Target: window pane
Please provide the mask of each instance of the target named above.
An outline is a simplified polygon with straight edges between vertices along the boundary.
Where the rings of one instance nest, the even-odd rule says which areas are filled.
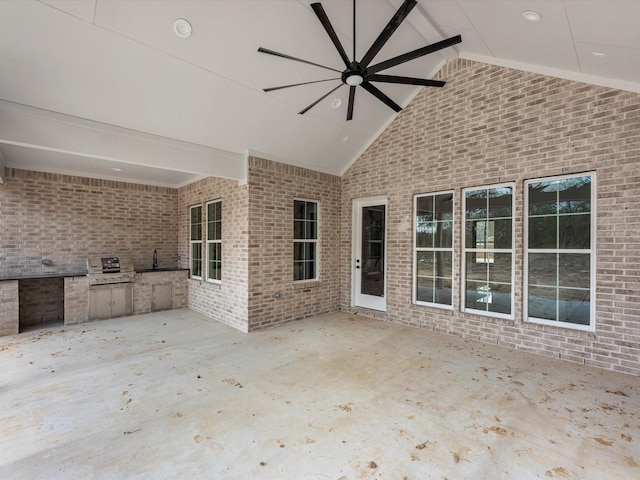
[[[445,305],[452,305],[452,278],[436,278],[434,284],[434,302]]]
[[[493,243],[493,248],[510,249],[512,245],[512,223],[511,219],[501,219],[489,222],[493,224],[493,238],[489,238],[489,244]]]
[[[559,216],[560,243],[558,248],[567,249],[590,249],[590,230],[591,214],[581,214],[579,215],[565,215]]]
[[[314,279],[316,275],[315,272],[315,262],[313,261],[308,261],[304,263],[305,267],[305,275],[304,279],[307,280]]]
[[[305,248],[305,260],[308,260],[315,261],[316,257],[315,252],[316,248],[316,244],[314,243],[309,242],[304,244]]]
[[[500,187],[489,190],[489,209],[488,218],[511,217],[512,213],[512,189],[509,187]]]
[[[437,195],[434,200],[435,204],[435,216],[437,220],[447,220],[449,221],[453,219],[453,194],[447,193],[448,194]]]
[[[295,242],[294,245],[294,261],[300,261],[304,260],[304,243],[300,242]]]
[[[306,202],[306,214],[305,219],[310,220],[315,222],[317,218],[317,204],[314,202]]]
[[[304,262],[294,262],[294,281],[301,280],[305,279],[304,278]]]
[[[529,230],[528,234],[529,244],[529,248],[557,248],[557,217],[555,216],[537,217],[529,218]]]
[[[493,262],[487,263],[489,270],[489,279],[494,282],[501,282],[511,284],[512,260],[512,255],[509,253],[497,253],[493,255]]]
[[[222,238],[221,231],[222,225],[221,221],[219,221],[215,223],[215,230],[214,235],[216,236],[212,239],[218,240],[221,240]]]
[[[434,245],[433,241],[434,237],[435,226],[434,222],[423,222],[416,225],[416,246],[423,248],[432,248]]]
[[[488,264],[483,261],[484,257],[480,254],[480,256],[477,255],[476,252],[469,252],[465,254],[466,264],[466,280],[480,280],[486,283],[488,272]],[[480,259],[482,261],[477,261]]]
[[[442,221],[435,224],[434,241],[434,246],[441,248],[451,248],[453,235],[452,228],[452,221]]]
[[[305,202],[296,200],[294,200],[294,219],[305,219]]]
[[[435,275],[438,277],[444,277],[451,278],[453,277],[452,266],[453,262],[452,257],[453,256],[452,252],[435,252],[436,266],[436,270]]]
[[[306,227],[305,238],[308,239],[317,239],[317,223],[314,221],[308,221],[304,223],[306,223]]]
[[[590,294],[589,290],[583,290],[567,289],[559,288],[558,320],[560,321],[583,325],[590,325]]]
[[[488,288],[485,282],[480,283],[478,282],[472,282],[466,281],[465,304],[466,308],[474,309],[483,311],[487,311],[487,299],[490,295]]]
[[[190,209],[191,213],[191,223],[193,224],[197,223],[201,223],[201,213],[202,207],[200,206],[196,206],[198,207],[193,207]]]
[[[417,261],[416,270],[418,276],[427,276],[431,277],[434,276],[435,268],[435,260],[434,256],[435,252],[428,251],[430,252],[417,252]]]
[[[202,237],[201,224],[195,224],[191,225],[191,240],[201,240]]]
[[[434,279],[431,277],[418,277],[416,284],[416,300],[425,302],[434,303]]]
[[[417,198],[416,207],[416,222],[430,222],[434,220],[433,200],[433,196],[426,196]]]
[[[556,182],[552,181],[533,183],[529,185],[529,215],[547,215],[551,214],[555,215],[557,212],[557,187]]]
[[[295,220],[294,223],[294,239],[305,239],[305,224],[306,222],[302,220]]]
[[[487,305],[487,310],[496,313],[511,314],[511,285],[490,283],[488,288]]]
[[[191,254],[192,261],[192,267],[191,274],[198,277],[202,275],[202,245],[199,243],[192,243],[192,256]]]
[[[557,280],[557,254],[529,254],[529,285],[537,285],[556,286]]]
[[[548,320],[556,320],[556,301],[557,291],[555,288],[543,287],[529,287],[528,306],[528,316]]]
[[[564,213],[591,212],[591,179],[589,176],[579,177],[560,180],[558,188],[559,192],[559,212]]]
[[[485,248],[487,236],[487,222],[483,220],[481,221],[467,221],[465,229],[465,248]]]
[[[487,190],[478,190],[476,191],[468,191],[465,196],[466,200],[466,210],[465,215],[467,219],[482,219],[487,218]]]
[[[559,286],[566,287],[572,287],[590,289],[590,254],[566,254],[560,253],[558,260],[558,276]]]

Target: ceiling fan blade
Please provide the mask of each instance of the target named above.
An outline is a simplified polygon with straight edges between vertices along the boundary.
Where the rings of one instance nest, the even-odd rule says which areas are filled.
[[[369,49],[361,60],[360,63],[362,67],[366,68],[373,59],[382,48],[411,11],[415,6],[417,2],[416,0],[406,0],[396,12],[392,18]]]
[[[334,88],[307,107],[301,111],[300,110],[299,114],[303,114],[305,113],[331,94],[343,85],[342,82],[341,84]]]
[[[284,58],[315,66],[333,71],[338,73],[342,73],[342,71],[329,67],[312,62],[291,56],[261,47],[259,47],[258,52],[264,53]]]
[[[340,78],[330,78],[332,79],[327,79],[305,82],[275,87],[272,87],[263,89],[264,92],[268,92],[292,87],[306,85],[310,84],[319,83],[335,80],[340,80]]]
[[[348,107],[346,120],[348,121],[352,120],[353,116],[354,103],[356,90],[356,86],[350,86],[349,97]]]
[[[320,3],[313,3],[309,6],[311,6],[319,20],[322,24],[337,50],[339,54],[348,69],[350,66],[350,61],[339,39],[324,10],[324,9]]]
[[[457,35],[448,39],[426,46],[393,58],[367,68],[368,73],[372,74],[377,72],[406,62],[414,59],[456,44],[462,41],[461,36]]]
[[[442,87],[447,83],[444,81],[434,80],[400,76],[388,75],[382,75],[374,74],[367,76],[367,81],[371,81],[387,83],[405,84],[412,85],[417,85],[435,87]]]
[[[370,93],[388,106],[396,112],[402,111],[402,108],[398,105],[391,99],[378,89],[366,81],[361,84],[362,87]]]

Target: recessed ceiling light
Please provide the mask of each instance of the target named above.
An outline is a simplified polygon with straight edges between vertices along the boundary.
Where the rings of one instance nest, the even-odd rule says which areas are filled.
[[[115,172],[121,172],[122,170],[121,168],[113,167],[110,169]]]
[[[592,54],[595,57],[604,57],[607,55],[603,52],[593,51]]]
[[[532,22],[536,22],[540,21],[542,17],[538,12],[530,10],[529,10],[522,12],[522,16],[527,20]]]
[[[192,33],[192,27],[190,23],[186,20],[182,18],[177,18],[173,24],[173,30],[176,35],[180,38],[185,39],[190,37]]]
[[[342,104],[342,100],[339,98],[335,98],[331,103],[332,108],[335,109],[339,109]]]

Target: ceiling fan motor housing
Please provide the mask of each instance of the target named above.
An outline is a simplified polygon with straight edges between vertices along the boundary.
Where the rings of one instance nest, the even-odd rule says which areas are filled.
[[[361,67],[359,63],[355,61],[351,62],[350,67],[343,71],[341,78],[342,82],[348,85],[352,86],[359,85],[366,79],[367,73],[366,69]]]

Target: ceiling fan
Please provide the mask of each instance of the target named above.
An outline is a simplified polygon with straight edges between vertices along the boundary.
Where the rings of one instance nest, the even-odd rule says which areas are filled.
[[[376,64],[370,65],[374,58],[416,5],[417,0],[405,0],[363,57],[357,62],[356,57],[356,0],[353,0],[353,60],[350,60],[322,6],[319,2],[310,5],[332,41],[344,63],[346,67],[343,71],[261,47],[257,51],[311,65],[340,73],[341,77],[306,82],[262,89],[266,92],[298,86],[337,80],[342,81],[339,85],[299,112],[299,114],[304,114],[343,85],[349,85],[349,98],[346,121],[352,120],[356,88],[358,85],[398,113],[402,108],[370,82],[376,82],[415,85],[434,87],[443,87],[446,82],[437,80],[379,74],[378,72],[398,65],[456,44],[462,41],[460,35],[411,51]]]

